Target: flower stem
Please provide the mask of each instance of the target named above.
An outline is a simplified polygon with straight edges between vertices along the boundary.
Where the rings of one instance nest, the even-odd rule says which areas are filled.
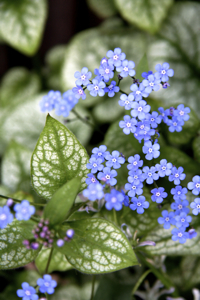
[[[20,202],[19,203],[23,201],[23,200],[16,199],[11,197],[3,196],[5,195],[0,195],[0,198],[9,199],[11,199],[16,202]],[[45,206],[45,204],[30,202],[29,203],[35,206]]]
[[[47,274],[48,272],[48,270],[51,259],[54,248],[52,247],[50,252],[47,264],[45,270],[44,274]]]
[[[92,287],[90,300],[93,300],[94,296],[94,292],[95,282],[96,277],[97,276],[93,275],[92,280]]]

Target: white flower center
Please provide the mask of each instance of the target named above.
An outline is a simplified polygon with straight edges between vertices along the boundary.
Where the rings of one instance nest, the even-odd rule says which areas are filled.
[[[106,74],[109,74],[110,70],[106,68],[105,71]]]
[[[169,221],[169,217],[166,217],[165,220],[167,223]]]
[[[115,54],[113,57],[114,60],[117,60],[118,59],[118,55]]]
[[[137,90],[136,93],[137,95],[141,94],[141,91]]]
[[[116,203],[117,201],[116,197],[112,197],[111,200],[112,203]]]
[[[180,203],[178,206],[179,211],[180,210],[182,209],[182,205]]]
[[[110,179],[110,175],[106,175],[105,177],[108,181]]]
[[[47,287],[49,287],[50,283],[49,285],[49,282],[45,282],[44,285]]]
[[[137,161],[134,161],[133,164],[135,167],[137,165]]]
[[[97,164],[95,163],[94,162],[93,167],[97,167]]]
[[[178,172],[177,174],[176,172],[175,177],[178,178],[179,176]]]
[[[123,70],[126,72],[128,71],[128,68],[126,67],[125,66]]]
[[[152,175],[152,173],[148,173],[148,176],[151,177]]]
[[[141,112],[142,111],[142,107],[138,107],[138,111]]]
[[[131,127],[131,123],[127,123],[126,125],[127,127]]]
[[[151,153],[152,153],[153,149],[152,151],[152,148],[149,148],[148,152]]]
[[[136,186],[132,186],[133,191],[135,188],[136,190]]]
[[[82,80],[85,80],[86,78],[85,74],[84,76],[83,74],[81,77]]]
[[[177,126],[177,123],[175,122],[173,122],[173,126]]]
[[[179,191],[176,193],[179,195],[182,193]]]
[[[198,203],[197,208],[200,209],[200,204],[199,205]]]
[[[5,215],[4,213],[0,215],[0,220],[2,220],[2,221],[6,219],[7,218],[6,213]]]
[[[163,165],[162,170],[166,170],[166,167],[164,166]]]
[[[78,92],[81,96],[83,94],[83,90],[81,89],[79,89]]]
[[[158,198],[160,196],[160,192],[157,192],[156,195]]]
[[[100,89],[99,88],[96,84],[96,86],[94,86],[94,88],[96,91]]]
[[[115,162],[117,161],[116,158],[113,158],[112,161]]]
[[[155,85],[153,84],[155,83],[151,82],[148,84],[152,87]]]
[[[165,75],[163,74],[166,74],[166,72],[167,71],[163,70],[162,69],[161,74]]]
[[[200,184],[198,182],[196,185],[196,188],[199,188],[200,186]]]
[[[181,222],[185,222],[185,219],[183,218],[182,217]]]
[[[139,202],[138,201],[137,206],[141,206],[141,203]]]
[[[97,179],[93,178],[91,180],[93,183],[97,181],[95,180]]]
[[[183,234],[180,232],[178,233],[178,237],[182,237]]]
[[[178,113],[182,116],[184,115],[184,111],[182,110]]]
[[[25,293],[27,296],[30,296],[31,294],[29,290],[26,290]]]

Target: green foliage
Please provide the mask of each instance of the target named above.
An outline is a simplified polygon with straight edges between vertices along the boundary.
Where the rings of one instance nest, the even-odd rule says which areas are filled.
[[[136,25],[138,27],[151,33],[154,33],[158,31],[163,20],[167,15],[169,7],[173,4],[173,0],[161,0],[163,1],[157,0],[115,0],[115,2],[122,16],[129,22]]]
[[[145,53],[143,57],[142,57],[140,61],[136,67],[136,69],[137,79],[141,82],[144,78],[140,75],[144,72],[148,72],[146,71],[149,70],[148,61],[146,53]]]
[[[72,240],[61,247],[56,249],[66,255],[67,259],[72,266],[82,272],[90,274],[94,274],[107,273],[138,264],[137,259],[128,240],[121,230],[112,223],[104,219],[98,218],[90,218],[67,223],[68,227],[65,226],[65,229],[70,228],[74,229],[75,234]]]
[[[116,14],[117,12],[116,6],[115,5],[115,1],[113,0],[87,0],[87,2],[91,9],[100,17],[107,18],[105,17],[110,17]]]
[[[73,204],[77,194],[80,189],[81,181],[80,177],[75,177],[69,181],[56,191],[51,199],[45,207],[44,212],[44,218],[48,220],[49,220],[49,224],[53,226],[54,225],[61,223],[65,220],[67,213]]]
[[[34,223],[31,221],[21,221],[15,220],[10,224],[8,224],[6,228],[0,230],[0,247],[1,251],[0,264],[0,269],[11,269],[20,267],[24,266],[35,259],[39,251],[40,250],[27,250],[22,243],[24,239],[29,239],[32,235],[32,231]]]
[[[88,156],[84,148],[70,131],[63,125],[49,115],[47,117],[46,124],[40,136],[32,156],[31,165],[31,169],[32,185],[38,194],[48,200],[50,200],[53,194],[64,184],[75,177],[81,177],[81,186],[80,191],[86,187],[85,180],[88,171],[86,168],[86,164],[88,161]]]
[[[194,156],[197,162],[200,163],[200,137],[198,136],[193,140],[192,147],[194,154]]]
[[[47,4],[46,0],[34,0],[30,1],[26,0],[17,0],[19,1],[11,0],[0,0],[0,34],[2,39],[10,45],[23,53],[27,55],[31,55],[35,54],[39,46],[43,31],[46,18],[47,10]]]
[[[54,271],[66,271],[70,269],[72,269],[72,267],[69,263],[65,257],[65,255],[55,249],[53,249],[53,251],[50,263],[48,269],[48,273],[52,273]],[[35,261],[36,266],[40,274],[44,274],[49,257],[51,249],[42,249],[39,253]]]

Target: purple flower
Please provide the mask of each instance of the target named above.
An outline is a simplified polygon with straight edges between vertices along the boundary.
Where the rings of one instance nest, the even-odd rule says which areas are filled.
[[[151,192],[153,195],[151,197],[152,201],[158,203],[159,203],[163,202],[163,198],[165,198],[169,195],[165,192],[163,191],[166,190],[162,187],[158,187],[160,188],[155,188],[151,190]]]
[[[152,184],[154,180],[158,180],[159,179],[159,175],[156,173],[154,172],[156,172],[156,168],[154,167],[148,168],[150,167],[147,166],[143,167],[143,179],[146,180],[147,185],[148,184]]]
[[[147,88],[145,88],[145,92],[149,94],[153,91],[151,90],[158,91],[160,88],[160,79],[156,78],[155,75],[151,74],[152,75],[148,75],[147,79],[145,79],[142,81],[143,85]]]
[[[125,60],[126,56],[124,53],[122,53],[120,48],[116,48],[115,47],[114,52],[111,50],[110,49],[107,53],[108,58],[109,56],[108,63],[110,64],[116,66],[114,67],[118,67],[120,66],[122,61]]]
[[[179,240],[179,243],[183,244],[183,243],[187,242],[186,241],[189,237],[189,236],[188,232],[185,232],[185,228],[175,228],[171,230],[172,234],[172,240],[175,241]]]
[[[133,110],[131,110],[131,115],[134,117],[138,117],[140,121],[141,120],[142,120],[146,118],[146,114],[150,111],[151,108],[150,105],[147,105],[147,102],[143,100],[142,100],[138,102],[134,102],[132,105]]]
[[[88,68],[84,67],[85,68],[82,68],[81,72],[77,71],[75,72],[74,77],[78,79],[75,82],[77,86],[81,86],[82,85],[87,86],[85,85],[89,84],[89,79],[91,78],[92,74],[91,72],[88,72]]]
[[[107,64],[109,63],[103,63],[99,68],[99,72],[101,76],[102,76],[104,81],[107,82],[112,78],[113,78],[114,74],[113,69],[114,71],[114,66],[112,65]]]
[[[90,94],[94,97],[98,96],[96,95],[103,96],[105,95],[104,89],[106,86],[104,82],[102,81],[96,80],[98,79],[93,79],[92,82],[92,84],[88,84],[87,87],[90,92]]]
[[[99,172],[97,176],[99,180],[105,181],[106,183],[107,184],[111,184],[109,185],[114,186],[117,182],[117,181],[114,177],[118,176],[117,175],[117,172],[115,170],[111,170],[109,167],[105,167],[103,170],[103,172]]]
[[[168,78],[171,77],[174,75],[174,71],[173,69],[169,69],[169,64],[165,62],[165,63],[162,64],[164,65],[157,64],[155,67],[156,71],[155,76],[158,75],[158,76],[161,80],[162,82],[166,82],[170,79]]]
[[[115,93],[119,92],[120,89],[117,85],[116,87],[116,83],[115,81],[111,81],[111,84],[109,86],[104,88],[104,91],[105,93],[108,92],[108,97],[114,97]]]
[[[113,189],[112,188],[111,193],[109,193],[105,194],[105,199],[106,203],[105,206],[107,210],[111,210],[113,208],[117,211],[121,210],[122,209],[122,205],[124,200],[124,195],[120,192],[115,189]]]
[[[120,72],[120,76],[123,77],[123,78],[128,76],[128,75],[132,77],[135,75],[135,70],[132,69],[135,67],[135,63],[133,61],[123,60],[121,64],[122,65],[116,68],[117,72]]]
[[[99,183],[98,182],[96,183],[89,184],[88,188],[84,190],[83,191],[83,196],[87,198],[92,201],[99,200],[103,198],[104,197],[103,186]]]
[[[194,215],[198,215],[200,212],[200,198],[197,198],[193,200],[195,201],[190,203],[190,207],[193,209],[192,212]]]
[[[16,213],[15,212],[15,217],[19,220],[29,220],[31,216],[35,213],[35,207],[31,205],[30,204],[28,200],[24,200],[19,204],[20,203],[15,204],[14,208],[13,209]]]
[[[119,151],[116,151],[116,150],[112,152],[112,156],[110,153],[106,154],[105,158],[107,158],[105,159],[109,161],[106,162],[106,166],[109,167],[113,167],[114,169],[118,169],[122,166],[120,165],[125,163],[125,158],[121,157]]]
[[[70,239],[72,239],[75,233],[73,229],[68,229],[66,232],[66,236]]]
[[[197,175],[193,177],[192,180],[194,182],[189,182],[188,185],[187,184],[189,190],[192,190],[192,193],[195,195],[199,195],[200,191],[200,176],[197,176]]]
[[[155,142],[153,146],[151,141],[146,141],[148,142],[145,142],[143,147],[142,148],[143,153],[147,155],[144,157],[148,160],[152,160],[151,159],[159,157],[160,153],[158,150],[160,149],[160,145],[156,143]]]
[[[24,289],[18,289],[17,291],[17,295],[18,297],[22,297],[23,299],[21,300],[36,300],[38,299],[38,295],[36,294],[36,290],[26,282],[23,282],[22,284],[22,288]]]
[[[138,214],[142,214],[144,213],[144,209],[147,209],[149,207],[149,203],[146,201],[144,200],[146,200],[144,196],[139,196],[138,198],[134,197],[131,200],[131,202],[134,204],[130,204],[130,209],[132,210],[136,210]]]
[[[123,107],[127,110],[129,110],[134,106],[132,106],[134,102],[133,103],[134,97],[132,94],[129,94],[128,96],[124,94],[123,93],[120,97],[121,101],[120,99],[118,102],[120,106],[125,106]]]
[[[90,168],[92,173],[96,173],[97,171],[101,171],[103,169],[102,160],[103,159],[99,158],[91,157],[89,160],[89,164],[88,162],[86,166],[89,170]]]
[[[155,166],[157,170],[160,177],[162,177],[169,176],[171,173],[172,165],[171,163],[167,163],[167,160],[166,159],[162,159],[160,162],[160,164],[156,164]]]
[[[13,216],[10,212],[10,211],[9,207],[5,205],[6,206],[0,207],[0,228],[2,229],[6,227],[7,225],[8,224],[12,222],[13,220]]]
[[[135,125],[137,124],[137,120],[135,118],[131,118],[129,115],[125,115],[124,117],[124,121],[120,121],[119,123],[119,127],[122,128],[123,128],[123,132],[127,135],[131,133],[130,132],[134,133],[136,130],[136,129]]]
[[[46,274],[42,276],[44,277],[42,278],[44,279],[40,278],[37,280],[37,284],[39,287],[39,291],[42,293],[52,294],[54,293],[54,289],[57,285],[57,283],[54,279],[53,281],[52,278],[50,275]]]
[[[143,84],[141,82],[139,86],[139,88],[137,84],[133,84],[130,86],[130,90],[133,92],[131,94],[133,95],[136,101],[138,101],[142,100],[142,97],[148,97],[149,94],[145,92],[145,88]]]
[[[180,184],[180,180],[184,180],[186,176],[187,175],[182,172],[184,171],[183,167],[179,167],[178,170],[176,167],[172,167],[172,172],[170,176],[169,174],[169,179],[170,183],[171,181],[175,181],[174,182],[175,185],[179,185]]]
[[[158,219],[158,223],[161,224],[165,224],[163,225],[164,229],[169,229],[172,223],[172,225],[175,225],[174,212],[168,212],[167,210],[163,210],[162,212],[162,216],[164,217],[159,217]]]
[[[76,86],[78,87],[74,87],[72,90],[76,98],[78,99],[82,98],[84,101],[86,99],[86,95],[82,87],[80,86]]]
[[[135,156],[130,156],[128,159],[129,164],[127,165],[127,169],[130,170],[136,171],[137,169],[143,165],[143,160],[140,160],[140,155],[136,154]]]
[[[189,120],[190,116],[187,114],[190,113],[190,108],[188,107],[184,107],[183,103],[182,105],[181,103],[174,112],[174,114],[177,118],[177,119],[186,121]]]
[[[128,195],[130,197],[134,197],[136,195],[141,195],[143,192],[142,187],[143,189],[143,184],[141,183],[137,184],[137,185],[133,183],[129,184],[131,183],[126,183],[125,185],[125,189],[128,190],[129,190]]]
[[[176,186],[176,187],[171,189],[171,194],[172,194],[175,201],[180,200],[178,199],[182,200],[186,199],[186,196],[185,193],[186,195],[188,191],[187,188],[184,187],[184,188],[181,186]]]
[[[97,160],[97,158],[101,158],[103,163],[104,161],[105,155],[110,153],[107,151],[106,152],[107,148],[105,145],[100,145],[98,149],[98,147],[93,148],[92,152],[92,154],[93,152],[92,157],[95,157]]]
[[[192,220],[192,217],[187,215],[185,212],[181,212],[179,215],[175,216],[176,223],[175,224],[178,228],[185,227],[185,228],[189,226],[189,224]]]
[[[63,93],[63,99],[66,103],[67,101],[68,106],[70,107],[70,111],[78,102],[78,100],[75,96],[75,95],[72,90],[69,90]]]

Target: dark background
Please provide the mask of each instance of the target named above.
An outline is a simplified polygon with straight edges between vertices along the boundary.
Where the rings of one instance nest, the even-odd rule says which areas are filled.
[[[94,27],[100,24],[102,20],[97,17],[89,8],[85,0],[48,0],[49,8],[41,45],[38,52],[35,56],[31,57],[26,56],[15,50],[11,47],[5,44],[0,44],[0,77],[2,77],[8,69],[18,66],[23,66],[29,69],[32,69],[35,59],[39,60],[43,65],[44,57],[48,50],[57,45],[63,44],[67,44],[72,37],[77,33],[81,31],[89,28]]]

